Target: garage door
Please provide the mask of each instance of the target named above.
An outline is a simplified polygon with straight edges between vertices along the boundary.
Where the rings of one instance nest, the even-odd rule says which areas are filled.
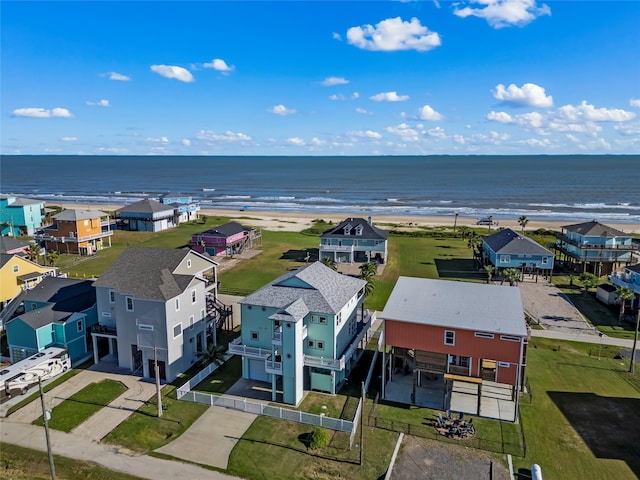
[[[249,359],[249,378],[255,380],[269,382],[270,380],[270,376],[265,370],[265,361],[257,359]]]

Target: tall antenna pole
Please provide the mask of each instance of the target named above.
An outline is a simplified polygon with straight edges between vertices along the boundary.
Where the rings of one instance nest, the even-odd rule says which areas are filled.
[[[38,376],[39,389],[42,409],[44,422],[46,441],[48,455],[49,461],[52,480],[56,480],[56,475],[55,468],[51,446],[50,441],[48,421],[50,413],[50,411],[46,410],[42,385],[42,380],[40,376]]]

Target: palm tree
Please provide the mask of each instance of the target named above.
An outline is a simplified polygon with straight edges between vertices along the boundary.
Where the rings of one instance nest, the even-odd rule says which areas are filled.
[[[322,258],[321,262],[326,266],[330,268],[335,271],[337,270],[337,266],[333,259],[330,257],[326,256]]]
[[[218,366],[222,365],[225,361],[225,358],[227,350],[224,345],[217,345],[213,344],[208,345],[207,349],[202,352],[197,353],[203,366],[210,365],[208,364],[214,363]]]
[[[503,275],[504,279],[508,280],[510,285],[511,286],[515,286],[521,274],[520,270],[519,270],[515,268],[508,268],[503,271]]]
[[[47,252],[46,258],[48,262],[51,266],[55,266],[56,263],[59,257],[59,252],[58,252],[54,250],[51,250]]]
[[[524,215],[523,215],[519,217],[518,222],[522,228],[522,233],[524,233],[524,229],[529,221],[529,219]]]
[[[29,244],[29,245],[26,250],[26,255],[29,260],[37,263],[38,258],[41,252],[41,249],[39,245],[34,243],[35,244]]]
[[[634,299],[634,292],[630,288],[626,287],[619,287],[616,291],[616,300],[621,302],[620,305],[619,322],[622,323],[624,315],[626,301]]]
[[[590,288],[594,288],[598,285],[599,281],[598,277],[594,273],[584,272],[579,276],[579,280],[582,284],[584,288],[584,295],[586,296]]]
[[[466,226],[461,226],[459,229],[459,231],[463,240],[470,234],[470,228]]]
[[[484,266],[484,270],[486,271],[487,275],[487,284],[490,284],[492,279],[492,274],[495,269],[495,268],[493,265],[489,264]]]
[[[366,262],[360,266],[361,273],[359,278],[367,282],[364,287],[365,291],[365,296],[368,296],[373,293],[373,291],[375,288],[375,284],[374,277],[377,272],[377,266],[372,262]]]

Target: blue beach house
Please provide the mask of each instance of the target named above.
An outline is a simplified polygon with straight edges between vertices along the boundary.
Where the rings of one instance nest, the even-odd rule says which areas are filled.
[[[0,234],[4,236],[18,236],[25,235],[32,236],[36,230],[42,227],[45,211],[44,202],[40,200],[28,199],[5,194],[0,194]]]
[[[191,196],[178,193],[168,193],[160,196],[160,203],[167,205],[171,205],[173,207],[178,218],[178,223],[186,222],[197,219],[197,212],[201,209],[198,203],[194,202]]]
[[[618,272],[615,272],[609,276],[609,280],[615,287],[626,287],[633,291],[636,296],[630,305],[632,309],[640,297],[640,264],[629,266],[627,266],[622,273]]]
[[[142,231],[157,232],[176,227],[179,222],[179,215],[176,214],[174,206],[169,204],[165,204],[149,198],[146,198],[139,201],[116,210],[120,218],[131,231]]]
[[[335,394],[343,383],[354,366],[367,340],[367,333],[371,324],[372,315],[363,309],[365,281],[338,273],[320,262],[314,262],[308,266],[289,272],[249,295],[240,301],[242,331],[240,342],[229,344],[229,353],[242,355],[243,378],[270,383],[272,400],[294,405],[302,401],[304,390],[314,390]]]
[[[571,270],[579,272],[590,272],[599,276],[608,275],[616,271],[619,265],[629,265],[633,260],[633,254],[639,252],[638,246],[633,243],[631,235],[593,220],[589,222],[564,226],[561,233],[556,233],[556,242],[554,247],[557,252],[557,259],[565,262]]]
[[[491,235],[482,237],[483,242],[482,249],[483,263],[492,265],[498,269],[514,268],[521,269],[524,273],[550,275],[554,266],[554,254],[533,240],[508,228],[499,231]]]
[[[7,338],[11,361],[16,362],[50,346],[57,346],[67,348],[72,362],[86,358],[89,354],[91,327],[97,323],[96,304],[96,295],[92,280],[82,280],[57,277],[46,277],[34,289],[27,291],[23,298],[24,312],[6,323]]]
[[[335,227],[326,231],[322,234],[319,249],[319,259],[329,258],[335,262],[344,263],[365,262],[377,260],[381,263],[387,262],[387,250],[388,232],[374,226],[370,216],[367,220],[360,218],[348,218]]]

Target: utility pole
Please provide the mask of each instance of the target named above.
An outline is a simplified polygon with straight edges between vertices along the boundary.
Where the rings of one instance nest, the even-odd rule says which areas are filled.
[[[634,340],[631,355],[630,365],[629,372],[634,374],[634,368],[636,351],[638,336],[638,331],[640,327],[640,306],[639,306],[637,314],[636,324],[634,332]]]
[[[49,461],[52,480],[56,480],[55,467],[51,448],[48,422],[50,414],[50,410],[46,410],[42,385],[42,380],[40,376],[38,376],[39,389],[42,409],[44,422],[46,441],[48,455]]]
[[[161,417],[163,413],[160,383],[159,367],[157,357],[157,347],[154,346],[154,361],[155,379],[156,383],[157,401],[157,417]]]
[[[360,419],[360,460],[359,464],[362,465],[363,463],[363,439],[364,435],[363,434],[364,426],[365,404],[366,397],[365,388],[365,383],[361,381],[361,393],[362,405]]]
[[[455,213],[454,223],[453,230],[454,234],[456,231],[457,221],[459,214],[457,213]]]

